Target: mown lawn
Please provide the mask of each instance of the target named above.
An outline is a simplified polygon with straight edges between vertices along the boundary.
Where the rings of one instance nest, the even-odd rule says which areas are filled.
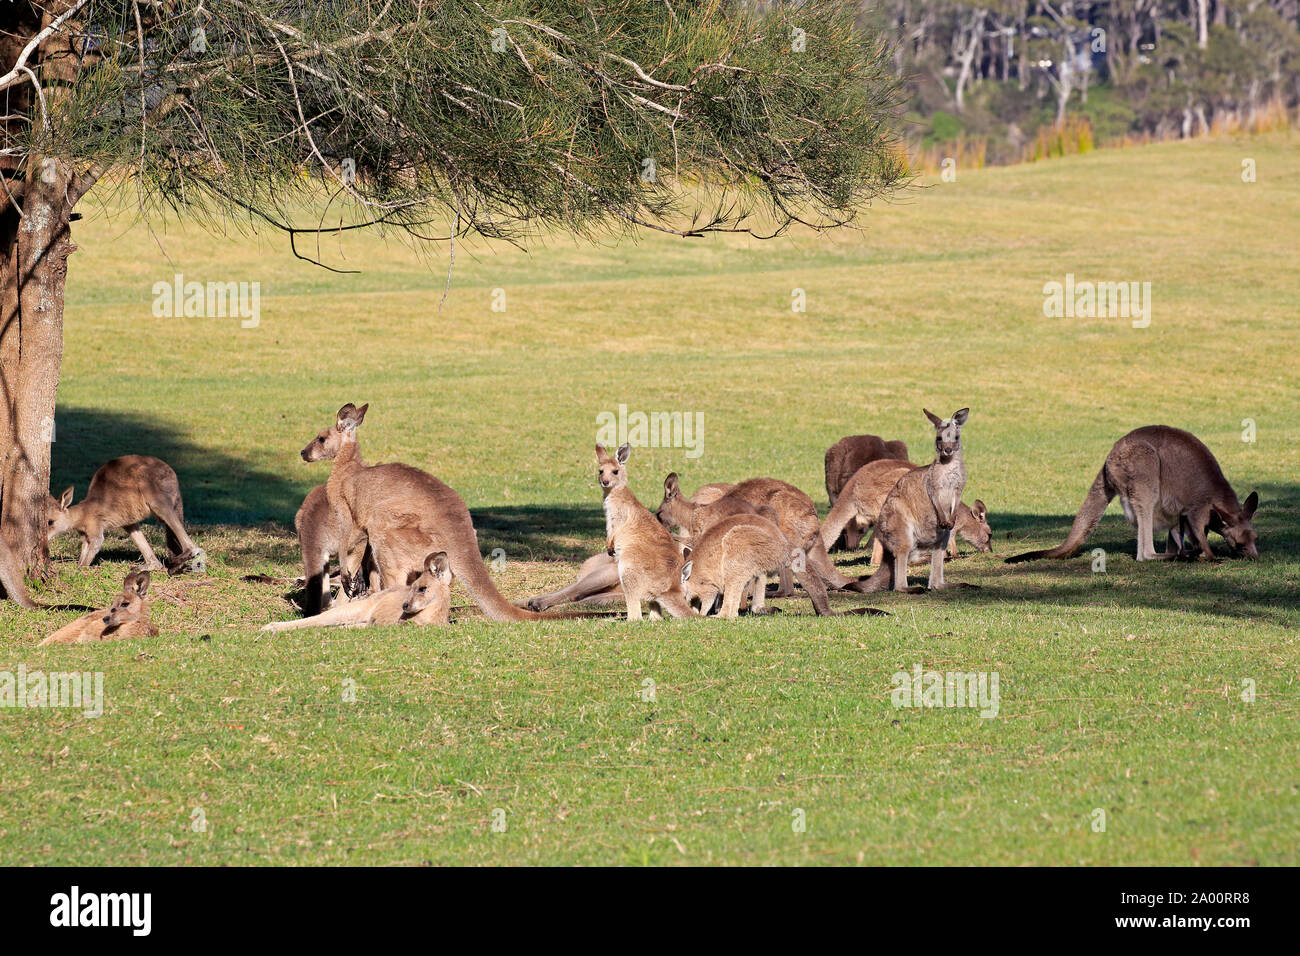
[[[439,313],[447,263],[359,233],[321,245],[327,260],[362,274],[332,274],[295,260],[279,236],[218,238],[175,222],[157,225],[158,239],[115,206],[74,226],[53,485],[85,487],[96,466],[120,453],[158,454],[179,471],[193,534],[209,553],[209,572],[155,582],[156,640],[37,651],[34,644],[75,612],[0,610],[0,670],[102,671],[106,712],[0,708],[0,863],[805,863],[1294,864],[1300,861],[1300,599],[1300,412],[1295,250],[1300,244],[1300,154],[1296,135],[1116,150],[927,182],[863,218],[865,230],[760,241],[731,236],[580,245],[554,236],[526,251],[480,243],[458,249],[451,291]],[[283,587],[242,582],[246,573],[294,574],[293,512],[328,467],[302,464],[296,453],[345,401],[372,403],[361,436],[368,461],[401,460],[429,469],[462,493],[475,515],[482,551],[505,550],[499,585],[512,598],[563,585],[604,539],[592,454],[598,414],[618,409],[702,413],[702,448],[637,448],[631,461],[634,490],[652,508],[671,469],[687,486],[766,474],[798,483],[825,509],[821,456],[839,436],[866,431],[903,439],[926,461],[932,432],[920,411],[966,407],[967,498],[988,503],[997,554],[963,556],[946,575],[981,589],[873,599],[892,616],[816,619],[803,599],[760,621],[487,623],[466,609],[452,628],[256,634],[261,623],[293,615]],[[1088,546],[1106,549],[1106,573],[1093,574],[1089,557],[1008,567],[1002,555],[1059,542],[1114,439],[1149,422],[1190,428],[1211,446],[1240,495],[1259,489],[1260,561],[1136,565],[1131,532],[1115,505]],[[154,318],[151,286],[178,273],[187,279],[261,282],[261,321]],[[1002,697],[994,719],[968,709],[895,709],[890,676],[917,664],[928,670],[997,673]],[[1043,284],[1075,279],[1152,283],[1152,321],[1044,317]],[[42,602],[104,606],[137,555],[120,534],[88,574],[66,538]],[[1240,182],[1241,159],[1256,159],[1258,182]],[[807,312],[791,311],[793,290],[804,290]]]

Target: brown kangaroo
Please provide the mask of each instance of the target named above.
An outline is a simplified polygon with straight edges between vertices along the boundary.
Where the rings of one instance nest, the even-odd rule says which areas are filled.
[[[394,625],[405,622],[421,625],[444,626],[449,623],[450,593],[453,576],[445,552],[435,552],[426,557],[420,570],[409,571],[405,584],[385,589],[366,597],[328,609],[314,616],[288,621],[270,622],[260,629],[265,632],[278,632],[315,627],[344,626],[360,627]]]
[[[707,613],[720,593],[723,599],[720,616],[726,618],[737,617],[745,593],[752,593],[751,613],[762,613],[767,576],[790,566],[800,555],[773,521],[757,515],[738,514],[716,522],[700,538],[681,571],[683,587],[690,599],[698,599],[702,613]]]
[[[106,531],[124,527],[143,556],[145,569],[161,571],[162,567],[138,524],[152,514],[164,525],[169,553],[168,570],[173,574],[203,554],[186,533],[183,523],[183,505],[177,476],[172,468],[155,457],[129,455],[109,461],[94,473],[85,499],[73,506],[74,487],[67,488],[57,502],[52,496],[47,499],[47,538],[51,541],[60,534],[75,530],[81,535],[82,543],[78,564],[87,568],[100,551]]]
[[[305,616],[313,616],[328,608],[332,600],[329,564],[331,556],[337,556],[339,560],[341,585],[339,599],[345,602],[352,593],[363,593],[371,587],[371,572],[377,576],[365,536],[355,531],[345,514],[330,506],[327,485],[318,485],[309,492],[295,517],[295,527],[298,534],[304,569],[305,594],[303,602]]]
[[[843,438],[828,449],[825,456],[825,482],[831,506],[835,505],[845,485],[862,466],[881,459],[907,460],[909,455],[906,443],[900,440],[886,441],[874,435],[858,435]]]
[[[300,453],[305,461],[333,460],[332,470],[326,487],[330,505],[348,515],[354,528],[367,536],[384,589],[397,586],[406,579],[407,569],[419,567],[429,552],[444,551],[453,574],[459,579],[488,618],[495,620],[538,620],[540,615],[512,605],[496,589],[484,564],[468,509],[459,495],[447,485],[423,471],[404,464],[394,463],[366,466],[362,461],[356,430],[363,421],[369,404],[358,408],[349,402],[339,410],[334,424],[320,432]]]
[[[37,646],[85,643],[98,641],[157,636],[158,628],[150,622],[148,603],[145,599],[150,585],[150,574],[147,570],[126,575],[122,591],[108,608],[83,615],[56,631]]]
[[[946,421],[924,409],[925,415],[935,427],[936,459],[930,465],[904,473],[886,497],[877,519],[875,533],[883,548],[879,567],[866,584],[866,590],[907,590],[907,569],[910,562],[922,560],[929,551],[931,565],[929,589],[944,588],[943,565],[966,480],[960,431],[970,411],[964,407]]]
[[[987,512],[983,502],[977,499],[973,508],[962,502],[958,507],[957,514],[947,550],[947,558],[952,559],[959,556],[958,538],[964,539],[975,547],[978,552],[989,553],[993,551],[991,544],[992,530],[987,521]],[[872,551],[871,564],[880,565],[883,555],[883,547],[873,534],[871,539]]]
[[[660,522],[670,529],[677,527],[689,532],[689,523],[697,508],[713,503],[736,486],[728,483],[713,483],[700,486],[694,495],[688,498],[682,494],[676,472],[668,474],[664,482],[664,497],[655,514]]]
[[[38,606],[31,599],[25,584],[23,567],[4,539],[0,536],[0,587],[6,595],[20,606],[27,609],[34,609]]]
[[[875,523],[881,505],[900,477],[917,466],[906,460],[883,459],[870,462],[857,470],[849,481],[842,486],[833,506],[821,526],[820,535],[828,552],[843,535],[846,549],[856,550],[863,536]]]
[[[779,526],[793,547],[804,552],[801,558],[793,562],[790,569],[781,572],[779,586],[769,597],[793,594],[791,576],[797,577],[812,601],[815,612],[820,615],[832,615],[826,592],[827,587],[844,590],[861,591],[866,579],[850,579],[839,573],[832,563],[820,538],[820,525],[812,499],[798,488],[777,479],[759,478],[741,482],[726,497],[742,498],[761,511],[763,504],[772,507],[779,516]]]
[[[1188,431],[1157,425],[1138,428],[1118,440],[1107,456],[1074,521],[1066,541],[1056,548],[1008,557],[1008,564],[1040,558],[1066,558],[1074,555],[1096,527],[1111,500],[1118,494],[1126,520],[1137,528],[1136,561],[1176,558],[1186,546],[1197,549],[1202,560],[1214,558],[1207,539],[1207,530],[1221,534],[1234,554],[1257,559],[1257,535],[1250,522],[1258,506],[1258,493],[1253,491],[1241,505],[1209,448]],[[1166,552],[1155,552],[1154,533],[1168,530]]]
[[[675,617],[691,617],[694,613],[682,587],[680,574],[683,561],[677,546],[668,530],[635,496],[628,485],[625,465],[631,451],[628,444],[621,445],[615,456],[610,456],[602,444],[595,447],[606,518],[607,550],[616,560],[618,577],[627,605],[627,620],[642,620],[642,601],[650,602],[652,618],[666,612]]]

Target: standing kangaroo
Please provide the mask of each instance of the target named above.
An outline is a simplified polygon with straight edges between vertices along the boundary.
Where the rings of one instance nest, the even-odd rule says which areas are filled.
[[[1137,528],[1136,561],[1176,558],[1185,546],[1197,548],[1202,559],[1213,559],[1206,531],[1219,532],[1234,554],[1257,559],[1257,535],[1250,522],[1258,506],[1258,493],[1253,491],[1241,505],[1209,448],[1188,431],[1157,425],[1138,428],[1118,440],[1107,456],[1074,521],[1066,541],[1056,548],[1008,557],[1008,564],[1040,558],[1066,558],[1074,555],[1096,527],[1110,501],[1118,494],[1126,520]],[[1154,550],[1154,533],[1168,530],[1167,548],[1163,554]]]
[[[203,553],[186,533],[183,523],[183,505],[177,476],[172,468],[156,457],[129,455],[109,461],[94,473],[85,499],[73,506],[74,487],[67,488],[58,501],[47,495],[47,538],[51,541],[60,534],[74,530],[81,535],[82,543],[78,564],[87,568],[100,551],[106,531],[124,527],[141,553],[147,570],[161,570],[163,566],[156,557],[140,527],[140,522],[153,515],[164,525],[169,553],[168,569],[172,574]]]
[[[108,608],[83,615],[56,631],[37,646],[84,643],[105,640],[115,640],[158,635],[158,628],[150,622],[148,605],[145,599],[150,585],[150,574],[147,570],[126,575],[122,591]]]
[[[892,586],[895,591],[907,591],[907,570],[909,563],[922,560],[929,551],[931,567],[928,587],[935,590],[944,588],[943,565],[966,479],[960,431],[970,412],[964,407],[945,420],[924,409],[924,413],[935,427],[936,458],[930,465],[904,473],[882,503],[874,534],[883,547],[880,566],[865,585],[868,591],[885,590]]]
[[[752,592],[751,613],[762,613],[767,576],[788,567],[799,555],[777,525],[766,517],[748,514],[740,514],[717,521],[698,540],[681,572],[683,586],[689,598],[698,599],[702,613],[707,613],[720,593],[723,599],[720,617],[731,618],[737,617],[744,593]]]
[[[828,552],[843,534],[846,549],[855,550],[866,532],[874,525],[884,500],[902,475],[918,467],[907,460],[881,459],[863,465],[841,489],[830,511],[821,526],[821,538]]]
[[[428,554],[419,570],[410,571],[404,584],[385,589],[361,599],[328,609],[314,616],[288,621],[269,622],[260,629],[265,632],[280,632],[314,627],[347,626],[359,627],[393,625],[406,622],[422,625],[443,626],[449,624],[450,592],[453,577],[445,552]]]
[[[909,455],[906,443],[900,440],[886,441],[874,435],[858,435],[843,438],[829,448],[825,456],[825,481],[830,504],[834,506],[845,485],[861,467],[871,462],[884,459],[907,460]]]
[[[669,531],[635,496],[628,485],[625,465],[630,453],[630,448],[625,442],[612,457],[600,443],[595,448],[606,517],[607,551],[615,557],[618,577],[627,605],[627,620],[642,620],[642,601],[650,602],[652,618],[664,612],[676,617],[691,617],[694,613],[682,587],[681,577],[682,557]]]
[[[501,621],[538,620],[540,615],[512,605],[499,593],[486,569],[469,512],[463,500],[452,488],[422,470],[398,462],[371,466],[364,465],[356,432],[368,409],[368,403],[359,408],[349,402],[338,411],[334,424],[320,432],[300,453],[305,462],[334,461],[326,487],[330,506],[349,516],[353,527],[366,535],[379,570],[380,584],[387,589],[403,583],[409,569],[421,566],[425,556],[434,551],[445,551],[450,569],[489,619]]]
[[[22,607],[28,609],[33,609],[37,607],[30,597],[25,584],[23,567],[4,539],[0,536],[0,586],[8,597]]]
[[[726,495],[735,485],[727,483],[713,483],[704,485],[697,489],[695,494],[689,498],[682,494],[676,472],[668,474],[664,482],[664,497],[656,513],[657,518],[668,528],[679,527],[690,533],[690,521],[698,508],[711,504]]]

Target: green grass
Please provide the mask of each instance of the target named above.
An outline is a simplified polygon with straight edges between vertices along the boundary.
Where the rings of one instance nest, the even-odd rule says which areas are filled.
[[[222,240],[172,222],[158,231],[172,263],[127,212],[95,215],[74,227],[53,485],[84,487],[97,464],[125,452],[159,454],[180,473],[193,534],[209,553],[210,571],[157,583],[157,640],[36,651],[35,643],[74,612],[0,610],[0,667],[103,671],[106,714],[0,708],[0,863],[629,863],[1294,864],[1300,861],[1300,654],[1300,443],[1294,253],[1300,242],[1300,153],[1293,135],[1110,151],[932,181],[866,216],[865,230],[760,242],[732,236],[581,245],[553,237],[528,253],[481,243],[458,250],[452,290],[439,314],[446,264],[357,233],[322,245],[328,260],[365,271],[338,276],[293,260],[280,236]],[[256,634],[261,623],[292,615],[282,588],[241,582],[247,572],[294,573],[293,510],[328,469],[301,463],[296,453],[345,401],[372,403],[361,437],[369,461],[403,460],[437,473],[471,504],[483,550],[506,549],[501,589],[515,597],[564,584],[604,537],[592,456],[597,413],[618,408],[704,413],[703,456],[658,447],[633,452],[633,489],[653,508],[669,469],[687,485],[766,474],[796,482],[824,506],[822,453],[838,437],[864,431],[905,439],[923,460],[932,435],[921,406],[946,414],[967,404],[968,497],[988,503],[998,554],[962,557],[946,576],[982,589],[874,599],[891,617],[818,619],[797,599],[776,619],[628,624],[616,621],[499,626],[465,613],[452,628]],[[1107,549],[1107,574],[1091,574],[1089,558],[1007,567],[1001,555],[1059,542],[1111,444],[1126,430],[1152,422],[1187,427],[1210,444],[1240,495],[1259,489],[1260,561],[1137,566],[1131,532],[1114,506],[1088,546]],[[176,272],[189,279],[262,282],[261,326],[245,331],[235,319],[153,319],[151,286]],[[985,721],[968,709],[895,710],[890,675],[913,666],[1000,674],[1000,716]],[[1043,285],[1065,277],[1153,283],[1153,322],[1043,318]],[[104,605],[137,554],[119,534],[90,573],[76,570],[70,540],[40,601]],[[1258,183],[1239,181],[1244,157],[1257,160]],[[806,290],[808,312],[791,312],[793,289]],[[494,288],[506,289],[506,313],[489,309]],[[1244,418],[1257,422],[1257,442],[1240,440]],[[506,832],[491,830],[494,809],[506,810]]]

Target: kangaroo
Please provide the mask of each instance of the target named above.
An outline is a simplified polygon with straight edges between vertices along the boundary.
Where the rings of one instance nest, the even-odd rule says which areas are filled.
[[[158,628],[150,622],[148,603],[145,599],[150,586],[150,572],[146,570],[129,574],[125,578],[122,591],[108,608],[83,615],[48,636],[37,646],[85,643],[141,637],[157,636]]]
[[[969,409],[964,407],[945,420],[924,409],[924,413],[935,427],[936,458],[930,465],[904,473],[883,501],[876,524],[875,535],[883,547],[880,565],[864,587],[869,591],[884,590],[892,586],[895,591],[907,591],[907,570],[909,563],[923,559],[926,551],[930,552],[929,588],[935,590],[944,588],[943,565],[966,480],[960,429],[968,419]]]
[[[140,527],[140,522],[153,515],[164,524],[169,557],[168,573],[180,571],[189,561],[202,556],[202,552],[189,537],[183,525],[183,505],[177,476],[172,468],[157,458],[129,454],[106,463],[92,477],[86,497],[73,506],[74,487],[67,488],[58,501],[47,495],[47,538],[51,541],[60,534],[75,530],[83,538],[78,565],[87,568],[100,551],[106,531],[124,528],[142,555],[146,570],[163,570]]]
[[[708,612],[720,593],[723,599],[720,616],[726,618],[737,617],[744,594],[752,592],[751,613],[762,613],[767,576],[790,566],[800,555],[773,521],[761,516],[740,514],[719,520],[704,533],[682,567],[681,576],[683,587],[690,599],[698,599],[702,612]]]
[[[615,557],[618,577],[627,605],[627,620],[632,621],[642,620],[642,601],[650,602],[652,617],[667,613],[675,617],[691,617],[694,612],[683,591],[680,575],[682,557],[669,531],[635,496],[628,485],[625,465],[631,449],[625,442],[612,457],[601,444],[595,445],[599,480],[603,491],[607,533],[606,551]]]
[[[835,505],[844,487],[862,466],[881,459],[907,460],[909,455],[906,443],[900,440],[885,441],[875,435],[858,435],[843,438],[828,449],[825,456],[825,478],[827,491],[831,507]]]
[[[328,609],[314,616],[288,621],[269,622],[260,629],[265,632],[279,632],[315,627],[344,626],[360,627],[394,625],[405,622],[422,625],[443,626],[449,624],[450,592],[453,576],[446,552],[434,552],[426,557],[420,569],[408,572],[405,584],[384,589],[366,597]]]
[[[1235,555],[1257,559],[1257,535],[1250,521],[1258,508],[1258,493],[1253,491],[1242,505],[1226,480],[1215,457],[1204,443],[1187,431],[1156,424],[1135,429],[1117,441],[1108,454],[1073,523],[1066,541],[1054,549],[1024,553],[1007,558],[1009,564],[1041,558],[1073,557],[1098,524],[1110,501],[1118,494],[1126,520],[1137,528],[1136,561],[1177,558],[1185,545],[1206,560],[1215,557],[1207,539],[1207,531],[1219,532]],[[1154,534],[1168,529],[1169,536],[1164,553],[1154,550]]]
[[[963,503],[959,504],[952,534],[950,534],[946,557],[953,559],[959,556],[958,538],[964,539],[975,547],[978,552],[989,553],[993,551],[991,543],[992,530],[987,521],[987,512],[983,502],[977,499],[973,508]],[[872,547],[871,564],[880,565],[883,555],[883,547],[873,534],[871,539]]]
[[[361,593],[373,586],[370,577],[375,571],[365,536],[356,532],[345,515],[330,506],[327,487],[321,484],[310,491],[295,516],[295,527],[298,534],[304,569],[305,594],[303,602],[305,616],[314,616],[330,606],[332,598],[329,570],[330,556],[338,556],[341,582],[339,600],[346,602],[351,593]]]
[[[664,482],[664,498],[656,512],[657,518],[668,528],[678,527],[688,531],[691,518],[697,508],[713,503],[736,486],[728,483],[713,483],[700,486],[694,495],[688,498],[681,493],[677,473],[669,473]]]
[[[780,583],[776,591],[768,596],[785,596],[793,593],[791,576],[797,577],[810,597],[817,615],[828,615],[832,613],[826,591],[827,586],[847,590],[860,590],[865,581],[846,578],[835,569],[822,543],[816,509],[808,495],[792,485],[776,479],[758,478],[744,481],[723,497],[742,499],[757,509],[769,505],[779,516],[779,527],[793,547],[802,551],[803,555],[780,573]]]
[[[864,465],[842,486],[833,506],[821,526],[821,539],[828,552],[843,535],[846,549],[856,550],[863,536],[875,523],[881,505],[900,477],[917,466],[906,460],[880,459]]]
[[[12,600],[25,609],[34,609],[38,606],[31,599],[24,580],[24,568],[4,539],[0,536],[0,589]]]
[[[307,462],[333,460],[331,472],[326,487],[330,506],[349,516],[353,527],[367,536],[378,567],[381,586],[390,589],[406,579],[406,569],[420,566],[424,556],[433,551],[445,551],[450,569],[489,619],[502,621],[539,620],[539,614],[512,605],[497,591],[484,564],[468,509],[459,495],[447,485],[420,469],[397,463],[368,466],[363,463],[356,431],[363,421],[369,404],[359,407],[349,403],[340,408],[335,421],[302,449],[301,456]]]

